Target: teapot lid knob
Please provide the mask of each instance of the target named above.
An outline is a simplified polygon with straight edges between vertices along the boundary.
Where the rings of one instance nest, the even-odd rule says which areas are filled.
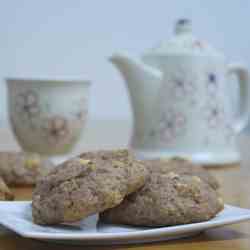
[[[175,29],[175,34],[178,34],[191,33],[192,29],[192,25],[191,20],[187,19],[180,19],[176,22]]]
[[[211,57],[218,57],[225,61],[224,55],[206,42],[196,38],[192,33],[192,21],[186,18],[177,19],[176,24],[175,22],[174,33],[175,34],[169,41],[162,41],[158,46],[154,47],[143,55],[144,59],[149,58],[150,63],[152,57],[152,62],[156,61],[157,56],[161,56],[160,58],[164,55],[203,55]],[[163,59],[159,59],[159,65],[161,65],[161,60]]]

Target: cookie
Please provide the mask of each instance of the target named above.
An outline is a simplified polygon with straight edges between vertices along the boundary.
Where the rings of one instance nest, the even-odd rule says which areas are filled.
[[[32,205],[32,213],[34,222],[38,224],[54,224],[66,222],[74,222],[93,214],[98,213],[118,205],[123,200],[125,196],[135,191],[144,184],[147,176],[147,170],[139,161],[132,161],[132,158],[127,151],[118,151],[112,152],[106,151],[107,157],[103,157],[103,152],[101,155],[97,152],[93,154],[83,155],[70,160],[57,167],[38,182],[33,194]]]
[[[29,185],[34,185],[39,178],[45,175],[54,167],[52,162],[47,159],[42,158],[42,157],[35,153],[13,152],[0,152],[0,175],[8,185],[12,186]]]
[[[215,189],[210,186],[207,182],[203,181],[200,177],[186,174],[179,174],[175,172],[168,171],[161,167],[147,167],[150,172],[149,177],[146,183],[141,189],[134,193],[127,196],[122,203],[115,207],[104,211],[99,217],[106,222],[113,223],[143,226],[166,226],[191,223],[205,221],[210,219],[223,209],[223,201],[218,195]]]
[[[14,200],[14,196],[12,192],[10,191],[8,187],[5,183],[4,181],[0,176],[0,201],[10,201]]]
[[[117,150],[101,150],[92,152],[88,152],[82,153],[79,157],[83,159],[98,159],[106,161],[119,162],[126,165],[125,171],[126,170],[127,171],[128,185],[128,193],[132,193],[140,187],[145,183],[145,178],[147,174],[147,172],[146,168],[142,165],[142,161],[136,160],[132,152],[126,149],[121,149]]]
[[[201,165],[197,165],[186,159],[177,157],[176,158],[166,159],[146,160],[144,161],[148,168],[161,168],[161,171],[168,172],[174,172],[178,174],[185,175],[192,175],[197,176],[201,179],[209,184],[213,189],[217,190],[219,187],[219,183],[216,178],[212,175]]]

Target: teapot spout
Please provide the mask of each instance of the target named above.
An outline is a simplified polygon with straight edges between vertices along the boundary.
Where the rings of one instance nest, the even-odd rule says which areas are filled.
[[[149,126],[149,122],[155,105],[161,84],[162,75],[161,71],[146,64],[139,59],[130,56],[125,54],[114,54],[110,59],[113,64],[118,68],[122,75],[125,80],[128,90],[131,101],[134,118],[135,128],[135,133],[140,133],[140,131],[147,131],[146,127]]]
[[[146,85],[154,82],[160,82],[162,75],[161,71],[148,65],[147,65],[139,59],[130,56],[126,54],[114,54],[114,55],[110,57],[110,61],[117,67],[123,76],[129,86],[132,81],[134,86],[136,83],[140,84],[144,82],[145,82]],[[155,89],[158,86],[154,86]]]
[[[146,64],[139,59],[130,56],[125,54],[115,54],[109,59],[118,69],[122,75],[126,83],[133,102],[138,100],[142,100],[146,98],[147,100],[143,101],[143,105],[150,102],[150,106],[154,102],[153,100],[156,95],[157,94],[161,84],[162,75],[161,71]],[[149,99],[153,99],[151,103]]]

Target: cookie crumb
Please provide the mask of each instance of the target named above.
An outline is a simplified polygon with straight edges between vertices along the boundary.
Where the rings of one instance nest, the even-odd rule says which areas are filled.
[[[125,164],[120,161],[114,160],[112,162],[112,166],[115,167],[123,167],[124,165]]]
[[[223,205],[224,205],[223,199],[220,197],[217,199],[220,204]]]
[[[81,165],[87,165],[92,163],[92,161],[87,159],[84,159],[80,158],[79,161]]]
[[[39,158],[29,157],[25,160],[25,168],[29,169],[33,169],[38,168],[38,167],[40,164],[40,160]]]
[[[200,183],[201,183],[201,179],[197,176],[193,176],[192,178],[195,182]]]
[[[178,189],[176,190],[183,191],[184,191],[188,189],[188,185],[183,183],[176,183],[174,186]]]
[[[167,176],[171,178],[171,179],[175,179],[179,178],[179,175],[173,172],[170,172]]]

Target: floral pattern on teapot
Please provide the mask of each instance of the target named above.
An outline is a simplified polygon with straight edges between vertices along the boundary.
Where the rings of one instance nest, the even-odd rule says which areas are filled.
[[[196,75],[191,73],[192,72],[187,73],[185,70],[180,67],[179,71],[172,74],[166,79],[165,80],[165,84],[167,84],[170,86],[170,90],[173,95],[177,101],[181,100],[187,96],[190,96],[188,100],[191,105],[195,105],[197,101],[197,82]]]
[[[224,107],[224,105],[220,100],[219,94],[222,90],[220,84],[220,75],[214,70],[206,71],[198,73],[185,72],[180,65],[178,70],[168,74],[163,86],[159,94],[160,105],[161,107],[158,122],[154,123],[153,127],[147,136],[149,140],[159,141],[164,145],[174,145],[178,139],[186,135],[189,131],[189,123],[192,121],[193,117],[189,117],[185,111],[187,109],[194,110],[195,114],[201,116],[202,121],[206,134],[202,143],[205,146],[214,143],[218,138],[218,132],[220,135],[220,141],[223,141],[225,145],[234,141],[234,132],[227,117]],[[199,100],[201,91],[205,92],[203,100]],[[166,109],[163,108],[165,105]]]
[[[177,137],[182,136],[186,133],[185,132],[187,128],[187,117],[181,112],[177,112],[173,109],[170,109],[163,112],[159,125],[159,131],[161,139],[168,144],[169,143],[173,142]]]

